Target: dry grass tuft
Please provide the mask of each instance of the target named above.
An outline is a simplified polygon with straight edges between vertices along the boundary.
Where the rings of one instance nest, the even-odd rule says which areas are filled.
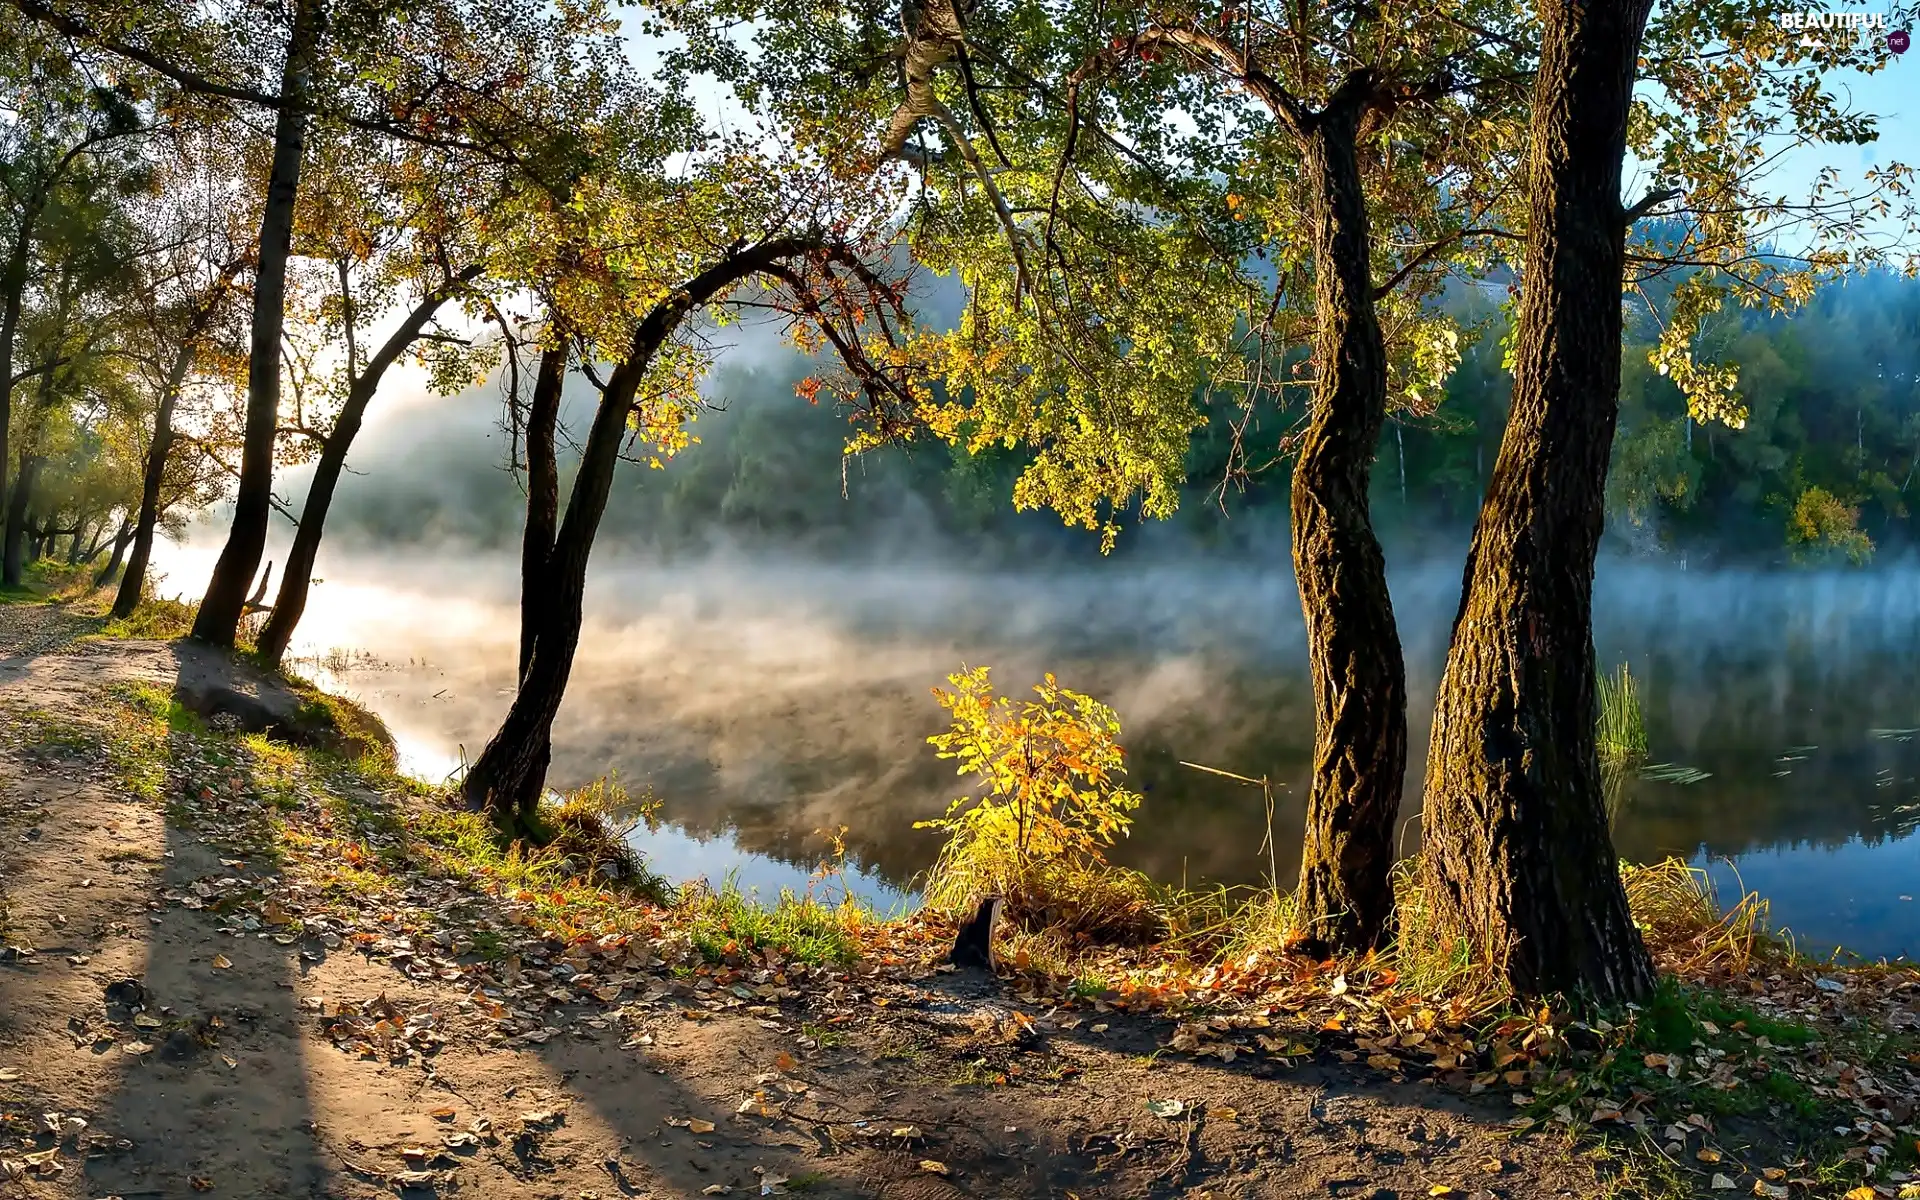
[[[1622,878],[1631,911],[1656,962],[1666,971],[1690,979],[1707,980],[1746,976],[1756,961],[1788,951],[1770,932],[1768,902],[1743,887],[1741,898],[1724,911],[1705,871],[1677,859],[1644,866],[1623,865]]]

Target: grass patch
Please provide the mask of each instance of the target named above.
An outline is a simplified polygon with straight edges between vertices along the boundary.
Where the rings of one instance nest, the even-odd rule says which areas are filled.
[[[144,596],[127,617],[110,619],[95,636],[104,638],[170,640],[187,636],[191,631],[198,607],[181,599]]]
[[[1611,675],[1598,675],[1596,679],[1596,747],[1603,762],[1626,763],[1645,759],[1648,747],[1643,712],[1636,683],[1627,664],[1622,662]]]
[[[731,875],[716,889],[697,883],[686,888],[676,913],[697,951],[711,963],[732,963],[771,952],[779,957],[812,965],[845,964],[857,958],[860,929],[876,920],[870,911],[849,898],[835,905],[784,888],[772,905],[740,890]]]

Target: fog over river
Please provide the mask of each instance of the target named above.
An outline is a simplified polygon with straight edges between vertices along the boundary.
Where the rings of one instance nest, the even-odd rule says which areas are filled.
[[[937,838],[912,823],[940,812],[962,784],[924,742],[944,724],[929,689],[962,665],[990,664],[1001,692],[1023,691],[1047,670],[1114,705],[1122,718],[1133,783],[1147,798],[1119,858],[1168,881],[1252,883],[1263,875],[1261,792],[1177,765],[1182,758],[1281,782],[1276,833],[1285,881],[1294,873],[1312,734],[1301,615],[1283,554],[1262,562],[1193,556],[990,573],[910,559],[851,565],[716,554],[695,562],[653,563],[605,547],[591,568],[586,633],[555,733],[552,785],[571,788],[609,771],[661,795],[667,827],[635,835],[670,877],[737,875],[746,886],[802,886],[822,847],[815,831],[845,825],[858,888],[882,905],[900,898],[932,858]],[[1627,661],[1641,686],[1652,760],[1708,773],[1693,783],[1627,777],[1614,796],[1619,851],[1636,862],[1677,854],[1709,866],[1723,891],[1746,885],[1772,900],[1774,919],[1815,950],[1840,945],[1866,956],[1920,955],[1920,636],[1920,569],[1892,565],[1865,571],[1685,571],[1668,563],[1604,561],[1596,594],[1596,650],[1603,669]],[[384,717],[413,772],[438,779],[478,752],[509,700],[514,659],[516,564],[505,555],[382,555],[336,546],[325,552],[295,655],[358,650],[373,658],[325,679]],[[1459,556],[1398,554],[1390,568],[1410,676],[1412,748],[1402,847],[1415,849],[1427,721],[1461,582]],[[210,541],[158,547],[162,593],[197,595],[218,546]]]

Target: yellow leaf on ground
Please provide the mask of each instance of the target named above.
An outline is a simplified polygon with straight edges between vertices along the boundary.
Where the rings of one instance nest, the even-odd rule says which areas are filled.
[[[936,1160],[927,1159],[919,1161],[920,1171],[945,1176],[950,1174],[950,1170],[946,1164]]]
[[[713,1133],[716,1127],[713,1122],[701,1119],[696,1118],[688,1120],[688,1128],[695,1134]]]
[[[212,961],[213,968],[222,969],[232,968],[232,961],[223,954],[217,954]]]
[[[1845,1200],[1878,1200],[1878,1193],[1870,1186],[1862,1185],[1845,1193]]]

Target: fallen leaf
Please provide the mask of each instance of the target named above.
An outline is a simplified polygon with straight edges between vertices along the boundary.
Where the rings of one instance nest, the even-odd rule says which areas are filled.
[[[449,1106],[443,1106],[431,1110],[426,1114],[432,1119],[438,1121],[451,1121],[456,1114],[456,1110]]]
[[[1238,1113],[1234,1108],[1225,1106],[1208,1109],[1206,1115],[1211,1119],[1227,1121],[1237,1121]]]
[[[1845,1193],[1844,1200],[1878,1200],[1878,1193],[1870,1186],[1862,1185]]]
[[[950,1175],[950,1168],[944,1163],[936,1160],[924,1159],[918,1163],[920,1171],[945,1176]]]
[[[188,1181],[193,1190],[200,1192],[207,1192],[213,1190],[215,1186],[211,1178],[200,1175],[190,1175]]]
[[[1716,1164],[1722,1161],[1722,1155],[1718,1150],[1707,1147],[1702,1147],[1697,1151],[1695,1156],[1699,1161],[1709,1164]]]
[[[144,1055],[153,1051],[153,1045],[144,1042],[136,1041],[125,1044],[122,1048],[125,1053],[136,1056]]]
[[[1790,1192],[1788,1185],[1779,1185],[1756,1181],[1753,1187],[1753,1194],[1766,1200],[1788,1200]],[[1868,1196],[1877,1198],[1877,1194],[1870,1188],[1865,1189]],[[1850,1198],[1855,1193],[1848,1193]]]
[[[1733,1190],[1736,1186],[1735,1181],[1723,1174],[1715,1173],[1710,1180],[1710,1188],[1717,1190]]]
[[[1783,1168],[1775,1167],[1769,1167],[1762,1170],[1763,1177],[1769,1181],[1777,1182],[1786,1179],[1787,1175],[1787,1171]]]
[[[723,1195],[728,1193],[732,1190],[729,1186],[715,1184],[705,1187],[702,1191],[701,1195]]]
[[[922,1138],[922,1131],[916,1125],[907,1125],[893,1128],[890,1133],[892,1137],[909,1140]]]
[[[1185,1103],[1178,1099],[1159,1099],[1146,1102],[1146,1109],[1150,1114],[1167,1119],[1171,1119],[1180,1116],[1186,1109]]]
[[[784,1072],[789,1072],[797,1068],[798,1062],[790,1053],[782,1051],[775,1057],[774,1064],[777,1070]]]
[[[694,1134],[704,1134],[713,1132],[716,1127],[713,1122],[701,1119],[689,1119],[686,1126]]]
[[[1455,1194],[1455,1189],[1448,1185],[1444,1184],[1434,1184],[1429,1188],[1428,1195],[1434,1197],[1447,1196]]]
[[[232,968],[233,962],[223,954],[216,954],[212,961],[212,966],[218,969],[223,969]]]
[[[19,1081],[21,1077],[21,1073],[16,1069],[10,1068],[0,1068],[0,1083],[10,1083]]]
[[[1501,1158],[1491,1157],[1480,1164],[1483,1171],[1489,1174],[1500,1174],[1505,1170],[1506,1164]]]

